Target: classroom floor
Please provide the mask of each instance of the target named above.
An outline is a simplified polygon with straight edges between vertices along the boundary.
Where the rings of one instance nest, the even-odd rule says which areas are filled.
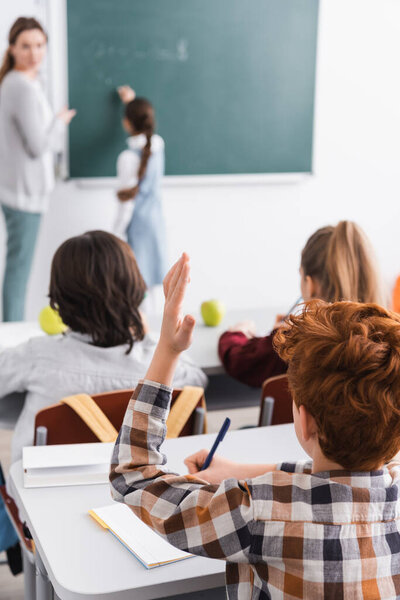
[[[21,575],[14,577],[11,573],[7,565],[0,564],[0,600],[23,600],[24,596],[23,589],[23,576]],[[256,425],[258,421],[259,410],[259,406],[245,408],[229,409],[229,416],[232,422],[231,429],[237,429],[243,426],[250,425]],[[5,472],[8,472],[10,460],[10,447],[12,431],[4,430],[0,430],[0,460]],[[207,415],[209,432],[217,432],[221,426],[227,414],[227,409],[223,410],[215,410],[209,411]],[[0,561],[5,558],[5,553],[0,553]]]

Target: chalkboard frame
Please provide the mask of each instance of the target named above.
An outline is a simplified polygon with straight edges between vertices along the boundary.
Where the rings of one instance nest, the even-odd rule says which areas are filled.
[[[62,106],[68,105],[68,43],[67,20],[67,0],[46,0],[46,25],[49,35],[48,70],[48,88],[52,104],[56,110]],[[252,173],[185,175],[165,175],[163,182],[164,187],[237,185],[294,184],[306,181],[315,175],[315,146],[316,128],[315,97],[317,92],[318,76],[319,36],[319,27],[318,25],[316,47],[316,58],[312,142],[311,163],[310,171],[270,173]],[[65,134],[62,152],[58,156],[57,172],[60,179],[67,180],[71,179],[83,187],[115,187],[116,177],[71,177],[69,171],[69,143],[68,134]]]

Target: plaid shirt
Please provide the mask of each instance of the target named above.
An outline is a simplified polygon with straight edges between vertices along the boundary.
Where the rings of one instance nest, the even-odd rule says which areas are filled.
[[[181,476],[170,472],[164,467],[166,460],[159,450],[166,433],[165,424],[172,392],[168,387],[146,381],[138,385],[130,402],[113,452],[110,479],[114,499],[128,504],[141,519],[175,546],[197,555],[225,560],[227,592],[231,599],[281,598],[370,599],[400,597],[399,465],[392,463],[382,470],[373,472],[357,472],[336,471],[311,474],[309,463],[281,464],[277,470],[247,481],[228,479],[217,485],[211,485],[195,476]]]

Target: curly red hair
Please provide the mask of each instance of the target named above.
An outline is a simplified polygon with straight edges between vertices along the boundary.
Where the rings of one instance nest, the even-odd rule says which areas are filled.
[[[321,450],[325,456],[350,470],[372,470],[393,458],[400,448],[400,316],[374,304],[364,304],[353,302],[337,302],[330,304],[317,300],[305,304],[304,312],[296,316],[291,315],[287,323],[275,336],[274,343],[281,358],[288,362],[288,376],[289,384],[296,407],[303,405],[314,418],[318,427]]]

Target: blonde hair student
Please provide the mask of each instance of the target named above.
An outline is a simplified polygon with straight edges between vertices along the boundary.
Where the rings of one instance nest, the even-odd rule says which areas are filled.
[[[316,297],[329,302],[344,300],[366,302],[375,302],[382,305],[386,305],[386,299],[371,245],[363,230],[355,223],[350,221],[341,221],[335,226],[328,226],[318,229],[308,240],[301,253],[300,274],[300,285],[302,298],[306,301]],[[253,322],[242,322],[232,327],[221,336],[219,342],[219,355],[227,373],[242,382],[254,387],[260,387],[267,378],[285,373],[288,367],[274,349],[273,342],[276,331],[282,323],[282,315],[278,315],[273,331],[267,336],[256,336]]]
[[[316,231],[308,240],[301,254],[301,288],[303,299],[307,300],[316,297],[330,302],[344,300],[367,302],[373,302],[383,305],[386,301],[370,243],[362,229],[352,221],[341,221],[335,227],[331,226],[324,227]]]
[[[299,443],[312,460],[294,463],[267,464],[245,465],[214,456],[211,466],[201,472],[207,452],[202,450],[186,460],[190,475],[174,474],[166,468],[167,458],[162,452],[172,392],[171,383],[180,353],[189,347],[194,327],[194,318],[180,313],[189,279],[188,259],[183,255],[165,279],[166,300],[160,339],[145,379],[136,389],[130,402],[112,455],[110,479],[113,499],[127,504],[135,514],[174,546],[197,555],[226,561],[227,597],[233,600],[271,598],[347,598],[398,598],[400,571],[400,463],[392,459],[400,448],[400,317],[375,304],[311,301],[299,315],[292,315],[277,334],[277,349],[289,365],[288,376],[293,398],[294,426]]]

